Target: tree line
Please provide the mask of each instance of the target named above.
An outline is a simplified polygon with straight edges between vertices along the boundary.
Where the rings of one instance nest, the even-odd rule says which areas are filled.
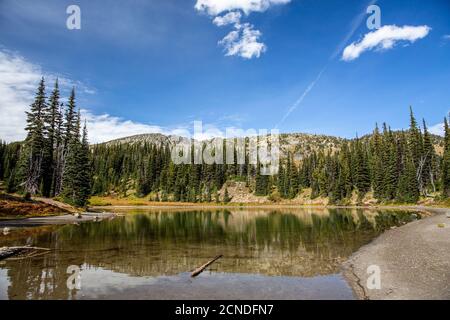
[[[75,93],[73,89],[66,106],[60,103],[60,95],[57,81],[49,99],[45,95],[45,85],[42,79],[27,117],[27,138],[21,143],[0,143],[0,177],[5,183],[8,191],[50,197],[57,196],[70,203],[82,206],[86,204],[90,195],[104,195],[113,194],[123,196],[134,194],[140,197],[149,197],[154,201],[207,202],[227,202],[231,200],[226,182],[231,180],[244,182],[251,192],[258,196],[267,196],[273,201],[296,198],[305,188],[311,189],[311,198],[328,197],[331,203],[344,204],[356,195],[360,201],[369,192],[373,192],[373,197],[382,202],[416,203],[422,197],[450,197],[450,134],[447,116],[444,121],[445,137],[441,140],[431,135],[424,120],[420,127],[411,108],[409,130],[394,131],[386,124],[375,126],[372,134],[343,141],[338,148],[323,147],[308,151],[300,159],[289,151],[282,157],[278,174],[272,176],[262,175],[259,162],[255,166],[246,159],[245,164],[234,163],[230,164],[194,164],[175,164],[171,159],[171,150],[168,144],[145,141],[138,141],[131,143],[106,143],[88,146],[86,124],[81,131],[80,112],[76,110]],[[226,140],[223,153],[226,159]]]
[[[3,142],[0,146],[0,178],[5,181],[7,191],[23,193],[27,197],[38,195],[45,197],[59,197],[66,202],[78,206],[85,206],[91,193],[90,149],[88,141],[86,123],[82,129],[80,112],[76,107],[75,91],[73,88],[66,105],[61,103],[60,92],[57,79],[49,97],[46,96],[45,79],[41,78],[34,100],[26,114],[26,129],[27,135],[25,141],[7,144]]]
[[[293,199],[305,188],[311,188],[311,199],[321,196],[329,198],[331,203],[344,204],[355,194],[361,200],[369,191],[373,191],[373,197],[383,202],[416,203],[421,196],[426,197],[440,195],[446,197],[450,196],[450,151],[448,122],[445,118],[445,137],[441,144],[442,150],[438,152],[440,140],[430,134],[425,122],[420,129],[411,109],[409,130],[403,131],[393,131],[387,124],[383,124],[381,130],[377,125],[372,134],[364,137],[344,141],[337,150],[323,148],[310,152],[298,161],[290,152],[282,159],[278,175],[271,176],[261,175],[260,165],[236,164],[236,156],[234,164],[187,164],[175,165],[171,160],[169,146],[147,142],[102,144],[93,147],[93,194],[107,194],[112,191],[125,197],[130,190],[140,196],[151,195],[152,199],[158,201],[221,202],[230,200],[227,188],[222,188],[227,180],[243,181],[255,195],[266,196],[273,200]],[[225,146],[223,152],[226,159]]]

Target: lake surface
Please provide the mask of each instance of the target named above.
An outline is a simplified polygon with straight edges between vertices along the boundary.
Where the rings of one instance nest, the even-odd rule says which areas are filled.
[[[340,273],[341,264],[354,252],[391,226],[398,226],[414,219],[412,212],[350,209],[250,209],[168,210],[142,209],[114,210],[125,215],[110,220],[72,225],[17,229],[6,235],[0,235],[0,246],[29,245],[53,249],[50,253],[30,258],[0,261],[0,299],[353,299],[352,291]],[[191,279],[190,272],[218,255],[224,256],[197,277]],[[68,272],[69,265],[78,270],[78,277]]]

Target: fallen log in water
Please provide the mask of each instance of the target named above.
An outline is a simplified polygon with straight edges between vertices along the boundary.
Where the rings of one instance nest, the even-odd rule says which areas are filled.
[[[42,252],[43,251],[50,251],[50,249],[46,248],[35,247],[27,246],[21,246],[19,247],[4,247],[0,248],[0,260],[3,260],[8,258],[14,256],[21,254],[28,253],[27,257],[30,257],[35,255],[37,250],[38,251]]]
[[[196,269],[191,273],[191,277],[195,277],[201,273],[209,266],[217,260],[223,256],[224,255],[218,255],[213,259],[209,261],[203,265]]]

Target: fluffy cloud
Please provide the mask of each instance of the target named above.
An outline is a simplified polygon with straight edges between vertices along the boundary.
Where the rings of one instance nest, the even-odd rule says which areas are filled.
[[[261,12],[266,11],[269,7],[273,5],[286,4],[292,0],[197,0],[195,7],[196,10],[205,12],[212,16],[218,15],[224,12],[236,10],[241,10],[247,15],[252,12]]]
[[[240,22],[241,17],[241,13],[238,11],[232,11],[222,16],[218,16],[214,18],[213,23],[219,27],[231,24],[236,24]]]
[[[233,56],[235,55],[240,56],[246,59],[250,59],[254,57],[259,58],[261,54],[266,50],[266,45],[263,43],[258,41],[262,33],[258,30],[254,30],[252,25],[245,23],[245,24],[236,26],[236,30],[232,31],[221,40],[219,42],[220,45],[224,46],[226,54],[226,56]]]
[[[164,130],[160,127],[135,122],[106,114],[98,115],[93,114],[90,110],[82,109],[81,114],[82,118],[86,120],[89,136],[90,143],[98,143],[133,135],[151,133],[164,133]]]
[[[24,133],[25,121],[24,114],[32,100],[33,92],[36,88],[38,82],[42,73],[39,68],[25,61],[22,57],[13,55],[6,52],[0,51],[0,138],[7,141],[20,140],[24,138]]]
[[[39,66],[28,61],[20,55],[0,49],[0,139],[10,142],[23,140],[26,136],[25,127],[26,123],[25,114],[34,98],[35,91],[43,74],[48,85],[52,86],[57,75],[46,72]],[[192,133],[191,125],[180,125],[172,127],[164,127],[131,121],[107,114],[98,115],[87,109],[81,109],[81,118],[87,122],[90,143],[97,143],[138,134],[157,133],[190,137]],[[78,92],[85,94],[95,93],[95,89],[90,88],[79,82],[58,75],[61,92],[66,95],[72,87],[76,86]],[[215,136],[222,136],[221,132],[215,124],[204,124],[202,133],[196,137],[202,139],[209,139]]]
[[[18,54],[3,50],[0,53],[0,139],[10,142],[23,140],[26,136],[25,127],[26,123],[25,114],[33,100],[36,88],[42,76],[46,78],[47,86],[52,85],[57,75],[43,71],[41,67],[28,61]],[[164,131],[161,127],[138,123],[112,116],[107,114],[97,115],[86,109],[81,109],[82,118],[86,120],[89,132],[90,143],[104,142],[113,139],[136,134],[149,133],[182,133],[181,129],[169,130]],[[79,92],[90,94],[95,92],[95,89],[90,88],[78,81],[74,81],[62,76],[58,75],[58,78],[61,90],[69,91],[71,87],[76,86]]]
[[[356,59],[364,52],[372,49],[385,50],[392,49],[398,41],[407,41],[413,43],[417,40],[426,37],[432,28],[425,25],[423,26],[406,26],[400,27],[393,25],[386,25],[375,31],[366,34],[361,41],[352,43],[343,50],[342,60],[349,61]]]
[[[29,108],[29,106],[32,102],[38,83],[42,76],[46,77],[47,85],[52,84],[58,76],[60,87],[63,90],[68,90],[74,86],[80,91],[87,93],[94,93],[95,89],[90,88],[80,82],[71,80],[63,76],[44,72],[40,66],[31,63],[18,54],[5,50],[0,50],[0,139],[11,141],[21,140],[25,138],[25,113]]]
[[[292,0],[196,0],[195,9],[201,12],[204,12],[213,17],[213,23],[220,27],[229,25],[233,25],[235,30],[228,33],[218,44],[224,47],[226,56],[239,56],[245,59],[258,58],[267,48],[265,44],[259,41],[262,33],[254,28],[254,26],[248,23],[241,24],[242,12],[247,15],[253,12],[262,12],[274,5],[287,4]]]
[[[434,125],[429,128],[428,129],[430,133],[441,136],[444,136],[444,123],[441,123]]]

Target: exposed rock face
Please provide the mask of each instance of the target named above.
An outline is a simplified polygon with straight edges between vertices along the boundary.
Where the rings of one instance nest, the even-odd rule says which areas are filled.
[[[280,153],[282,157],[286,156],[288,152],[291,152],[296,160],[301,160],[303,156],[308,154],[315,150],[321,150],[325,149],[330,150],[338,150],[346,139],[330,136],[299,133],[293,133],[291,134],[280,134]],[[154,133],[150,134],[143,134],[126,137],[106,142],[107,145],[120,144],[124,144],[128,143],[132,144],[139,143],[148,143],[158,145],[167,145],[172,146],[176,144],[192,143],[196,140],[174,135],[165,135],[158,133]],[[238,142],[246,138],[236,138]],[[213,139],[205,141],[213,141]]]
[[[301,161],[303,157],[314,151],[323,150],[330,150],[335,151],[339,150],[344,142],[352,140],[339,137],[323,135],[302,133],[279,134],[280,142],[280,154],[282,158],[285,158],[289,152],[293,155],[296,162]],[[148,143],[158,145],[166,145],[173,146],[177,144],[183,144],[192,143],[196,140],[176,135],[166,135],[158,133],[152,133],[148,134],[142,134],[121,138],[104,143],[108,145],[117,144],[124,144],[128,143],[132,144],[139,143]],[[432,135],[432,139],[437,153],[442,153],[443,139],[441,136]],[[360,138],[363,140],[369,139],[372,135],[366,135]],[[238,141],[246,138],[236,138]],[[206,140],[207,141],[211,141],[214,139]]]
[[[130,136],[109,141],[104,143],[108,145],[119,144],[124,144],[128,143],[132,144],[137,143],[144,143],[146,142],[151,144],[162,145],[174,145],[178,143],[188,143],[192,141],[192,139],[190,139],[175,135],[165,135],[158,133],[153,133],[149,134],[143,134]]]
[[[223,198],[225,192],[225,188],[227,188],[228,194],[231,199],[230,203],[270,203],[267,196],[261,197],[263,196],[258,196],[254,195],[248,187],[247,187],[245,182],[237,182],[233,181],[231,182],[227,182],[222,188],[219,192],[221,199]]]

